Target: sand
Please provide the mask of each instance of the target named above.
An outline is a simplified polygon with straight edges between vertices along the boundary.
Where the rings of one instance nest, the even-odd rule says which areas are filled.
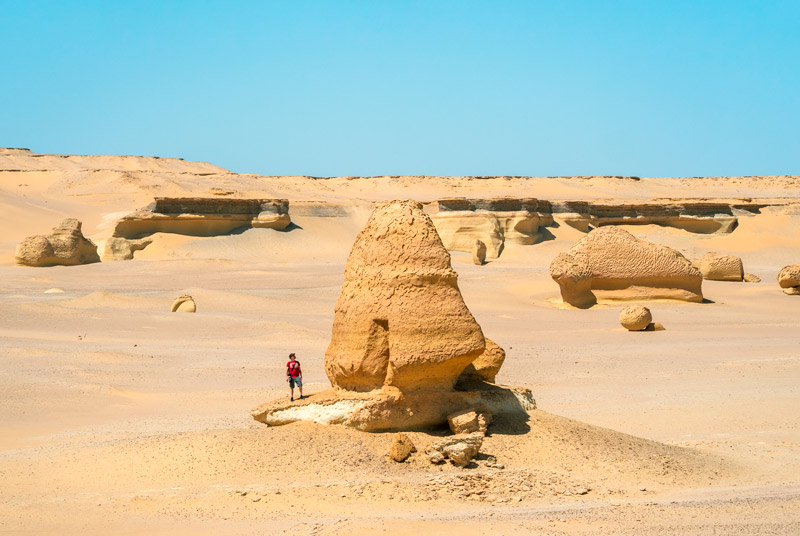
[[[622,180],[611,178],[278,178],[237,175],[208,164],[132,157],[47,157],[0,150],[0,533],[22,534],[480,534],[800,534],[800,331],[796,320],[800,299],[782,294],[774,276],[783,265],[800,262],[800,182],[796,177]],[[307,394],[329,388],[322,366],[348,251],[374,200],[392,198],[432,199],[456,195],[479,197],[506,195],[570,200],[757,197],[782,201],[754,216],[740,216],[740,226],[729,235],[699,235],[659,226],[624,226],[634,234],[696,256],[711,250],[738,255],[762,283],[703,282],[707,303],[646,302],[664,331],[630,334],[617,323],[621,302],[603,302],[588,311],[560,305],[558,287],[548,276],[549,261],[584,235],[565,225],[551,229],[554,238],[535,245],[507,247],[499,258],[477,267],[466,252],[451,255],[465,301],[488,336],[508,352],[497,382],[531,388],[539,406],[527,422],[500,420],[491,428],[475,467],[432,466],[418,453],[402,465],[386,459],[393,436],[304,423],[270,428],[253,421],[248,411],[264,401],[288,395],[282,371],[289,350],[302,362]],[[255,229],[224,237],[159,236],[133,260],[72,267],[28,268],[13,265],[13,248],[24,236],[47,231],[67,216],[83,220],[85,234],[99,242],[108,237],[115,217],[148,204],[154,195],[218,195],[230,190],[246,197],[289,197],[294,231]],[[184,293],[195,297],[196,314],[169,313],[171,302]],[[445,429],[410,433],[419,450],[446,433]],[[319,207],[336,205],[338,217],[320,215]],[[494,455],[504,468],[487,467],[485,456]]]

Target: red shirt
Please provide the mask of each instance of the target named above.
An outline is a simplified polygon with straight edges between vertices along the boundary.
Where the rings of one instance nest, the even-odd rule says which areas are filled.
[[[295,360],[296,361],[291,361],[287,362],[287,374],[292,377],[299,377],[301,373],[300,365],[299,361]]]

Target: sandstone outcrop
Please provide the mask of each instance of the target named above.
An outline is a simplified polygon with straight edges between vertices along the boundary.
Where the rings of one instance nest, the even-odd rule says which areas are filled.
[[[540,239],[539,224],[552,223],[552,218],[538,212],[539,203],[538,199],[527,199],[501,198],[481,199],[449,198],[439,200],[430,204],[431,218],[447,250],[454,251],[472,252],[475,240],[481,240],[486,246],[488,255],[493,258],[498,258],[507,242],[527,245],[534,244]]]
[[[637,238],[626,231],[615,227],[604,227],[594,230],[575,244],[569,252],[559,254],[552,262],[550,268],[551,277],[559,284],[563,301],[579,308],[589,307],[596,303],[598,294],[611,299],[653,299],[666,298],[698,302],[703,300],[702,289],[702,274],[680,253],[667,247],[654,244]]]
[[[469,434],[463,434],[451,436],[438,441],[425,450],[431,463],[441,463],[446,459],[450,459],[454,465],[462,467],[467,466],[474,457],[478,454],[484,438],[482,431]]]
[[[728,255],[724,255],[714,252],[709,252],[696,262],[695,264],[702,274],[704,279],[708,280],[727,281],[742,281],[744,276],[743,263],[739,257]]]
[[[352,391],[369,391],[393,385],[402,391],[419,390],[451,390],[463,369],[484,351],[485,345],[481,329],[464,303],[457,285],[457,275],[450,265],[450,258],[429,218],[417,202],[405,201],[378,204],[354,244],[347,262],[342,290],[336,305],[331,340],[325,356],[326,372],[333,386]]]
[[[646,329],[652,323],[652,315],[649,309],[640,305],[631,305],[624,308],[620,313],[619,320],[621,325],[630,331],[641,331]]]
[[[473,263],[476,265],[481,265],[485,264],[486,254],[487,251],[485,243],[480,240],[476,239],[474,243],[472,252],[473,256]]]
[[[103,256],[104,260],[127,260],[133,258],[133,251],[142,249],[152,242],[145,238],[155,233],[170,233],[202,237],[228,234],[237,229],[246,228],[269,228],[279,230],[285,229],[292,223],[288,211],[288,201],[284,199],[246,199],[221,197],[205,198],[178,198],[156,197],[152,204],[125,216],[117,222],[111,238],[107,241]]]
[[[462,371],[458,381],[460,383],[466,383],[472,381],[480,381],[494,383],[496,376],[503,364],[506,356],[505,350],[491,340],[487,338],[485,340],[485,348],[482,354],[480,355]]]
[[[462,410],[448,416],[448,424],[451,430],[455,434],[467,434],[475,432],[485,433],[492,421],[492,414],[486,411]]]
[[[412,453],[417,451],[416,447],[408,436],[403,433],[397,433],[393,442],[390,448],[389,457],[396,462],[404,462]]]
[[[48,235],[37,235],[26,238],[17,246],[15,256],[17,263],[21,265],[41,267],[59,265],[69,266],[86,264],[100,261],[97,251],[97,246],[90,240],[83,236],[81,230],[82,224],[79,220],[72,218],[66,219]]]
[[[173,303],[171,307],[171,312],[196,312],[196,305],[191,295],[183,295],[176,299]]]
[[[493,378],[502,361],[502,348],[491,349],[486,363],[474,369],[472,381],[455,388],[465,368],[485,352],[487,343],[479,326],[465,305],[457,285],[457,275],[450,265],[450,258],[429,218],[418,202],[395,201],[378,204],[354,244],[346,265],[343,287],[336,304],[331,340],[325,356],[325,367],[333,389],[294,403],[283,400],[262,405],[251,412],[256,420],[274,426],[301,420],[343,425],[366,431],[413,429],[446,424],[448,415],[468,409],[494,415],[515,415],[525,419],[535,403],[528,389],[500,387],[484,381],[485,376]]]

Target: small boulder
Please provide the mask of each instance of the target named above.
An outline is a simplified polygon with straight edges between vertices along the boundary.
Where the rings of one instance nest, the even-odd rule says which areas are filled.
[[[189,312],[193,313],[196,312],[196,305],[191,295],[183,295],[176,299],[173,303],[171,309],[172,312]]]
[[[649,309],[640,305],[630,305],[621,311],[619,319],[621,325],[630,331],[641,331],[646,329],[652,321],[652,316]]]
[[[397,433],[390,449],[389,457],[396,462],[404,462],[412,453],[417,451],[416,447],[408,436],[403,433]]]
[[[749,273],[745,273],[743,277],[743,281],[751,283],[756,283],[761,282],[761,278],[756,275]]]
[[[797,287],[800,286],[800,264],[784,266],[777,275],[777,279],[781,288]]]
[[[783,292],[788,295],[800,295],[800,286],[796,287],[790,287],[783,289]]]
[[[487,249],[485,244],[483,241],[476,239],[473,246],[472,250],[473,256],[473,263],[476,265],[481,265],[485,264],[486,255]]]
[[[740,258],[735,256],[724,255],[714,252],[709,252],[698,261],[696,265],[706,280],[729,281],[743,281],[743,264]]]
[[[475,432],[485,433],[492,420],[492,414],[486,411],[464,410],[452,414],[448,416],[448,423],[454,434],[467,434]]]
[[[441,463],[445,458],[450,459],[453,464],[463,467],[467,465],[478,453],[485,435],[481,432],[475,432],[470,434],[462,434],[448,437],[436,442],[425,451],[431,463]]]

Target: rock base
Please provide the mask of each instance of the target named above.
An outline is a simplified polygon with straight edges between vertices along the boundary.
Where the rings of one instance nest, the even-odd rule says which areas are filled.
[[[309,396],[302,401],[290,402],[285,398],[256,407],[251,413],[255,420],[271,426],[283,425],[298,421],[310,421],[322,424],[338,424],[365,431],[412,430],[447,425],[449,414],[470,409],[487,411],[494,415],[525,415],[536,407],[531,391],[525,388],[499,386],[487,383],[472,385],[469,391],[429,392],[415,392],[403,393],[396,389],[388,388],[364,393],[332,389]]]

